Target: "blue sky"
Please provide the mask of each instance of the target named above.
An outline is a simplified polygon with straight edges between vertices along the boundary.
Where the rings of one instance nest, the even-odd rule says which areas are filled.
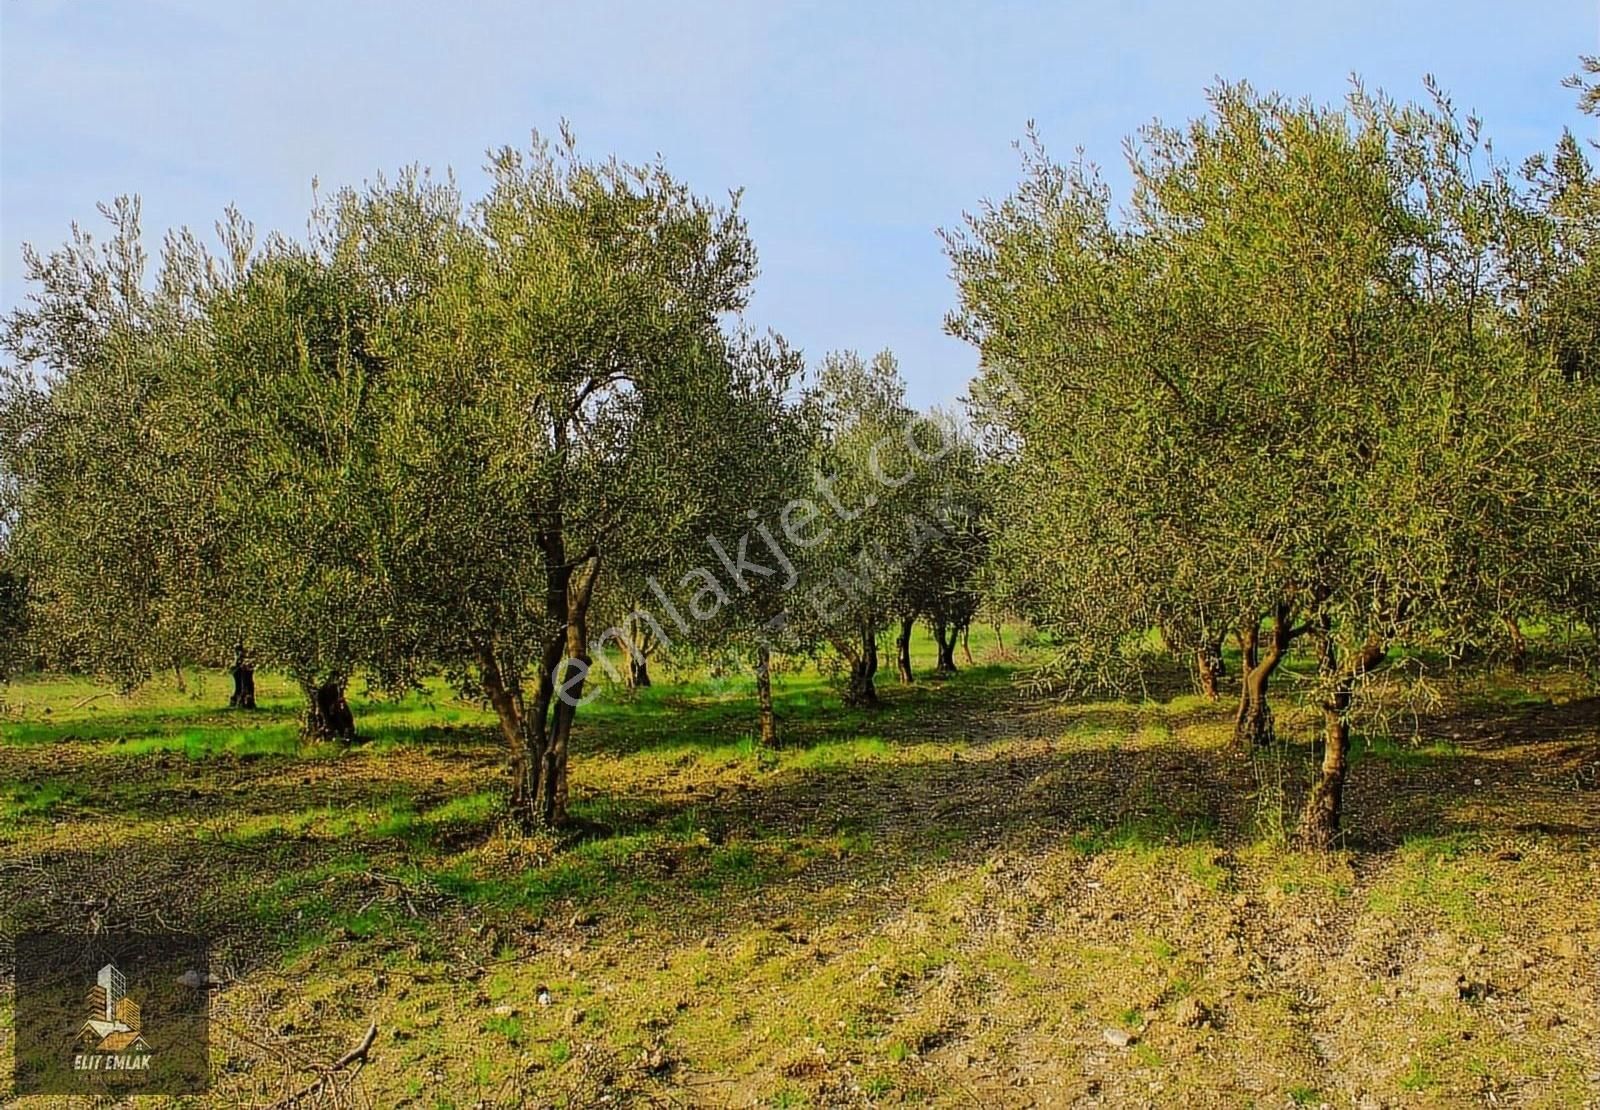
[[[1420,96],[1422,75],[1433,72],[1461,107],[1478,111],[1502,154],[1518,157],[1549,145],[1564,126],[1595,133],[1559,83],[1581,53],[1600,51],[1600,13],[1594,0],[1475,3],[695,3],[281,3],[0,0],[0,308],[22,299],[21,243],[59,244],[74,218],[94,226],[96,202],[128,191],[142,195],[148,237],[179,223],[207,229],[229,201],[263,228],[303,231],[314,175],[326,185],[352,183],[411,162],[455,168],[469,197],[479,192],[483,152],[571,120],[584,153],[645,160],[660,152],[670,169],[706,195],[740,186],[763,266],[749,320],[781,331],[814,358],[832,348],[895,349],[918,404],[954,400],[974,369],[974,353],[941,332],[954,295],[935,230],[1016,182],[1019,161],[1011,145],[1031,118],[1058,158],[1081,146],[1121,186],[1121,139],[1154,116],[1173,123],[1203,111],[1203,88],[1218,76],[1325,100],[1342,96],[1351,71],[1395,95]]]

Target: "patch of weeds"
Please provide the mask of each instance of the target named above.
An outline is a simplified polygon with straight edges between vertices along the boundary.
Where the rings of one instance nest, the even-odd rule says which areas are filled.
[[[372,829],[373,835],[380,838],[401,840],[413,844],[426,838],[426,830],[417,828],[418,815],[409,799],[393,799],[385,805]]]
[[[1132,1053],[1141,1066],[1148,1068],[1158,1068],[1162,1066],[1163,1060],[1159,1053],[1151,1046],[1143,1042],[1132,1045]]]
[[[884,1034],[884,1028],[875,1015],[858,1013],[852,1016],[847,1020],[844,1031],[846,1037],[856,1040],[872,1040]]]
[[[1379,913],[1434,912],[1463,932],[1479,936],[1492,936],[1500,930],[1481,915],[1475,895],[1494,884],[1494,876],[1485,869],[1481,855],[1481,839],[1473,833],[1452,833],[1443,835],[1411,837],[1402,845],[1393,874],[1369,893],[1369,906]]]
[[[430,809],[422,815],[421,820],[433,827],[455,824],[482,824],[495,816],[503,796],[499,791],[484,791],[454,798]]]
[[[1294,819],[1288,810],[1288,773],[1285,768],[1285,749],[1281,743],[1251,752],[1251,766],[1256,788],[1252,821],[1256,838],[1262,842],[1278,848],[1285,848],[1290,842]]]
[[[572,1058],[572,1049],[570,1043],[563,1039],[559,1039],[552,1042],[549,1047],[548,1056],[551,1066],[560,1066]]]
[[[1467,698],[1466,702],[1469,707],[1480,709],[1524,709],[1544,707],[1552,704],[1548,694],[1521,681],[1508,683],[1489,679],[1481,691]]]
[[[807,860],[822,858],[842,859],[851,856],[867,856],[873,851],[874,839],[870,832],[844,824],[832,834],[812,834],[809,829],[806,838],[791,838],[786,841],[787,845],[800,856]]]
[[[504,972],[497,972],[488,977],[483,986],[484,994],[490,1002],[499,1002],[514,991],[516,983],[512,976]]]
[[[482,1020],[481,1027],[483,1031],[501,1036],[513,1047],[520,1047],[525,1041],[525,1032],[521,1020],[514,1016],[506,1015],[496,1015]]]
[[[329,806],[315,806],[287,813],[274,813],[238,818],[227,827],[216,834],[219,841],[232,844],[245,844],[275,835],[294,837],[305,837],[316,827],[324,823],[331,824],[336,816]]]
[[[1304,1084],[1293,1084],[1289,1088],[1287,1093],[1291,1101],[1298,1106],[1320,1105],[1323,1100],[1323,1095],[1319,1088]]]
[[[1285,849],[1272,843],[1259,842],[1246,848],[1242,853],[1249,862],[1259,867],[1263,873],[1263,885],[1284,895],[1307,893],[1321,893],[1340,900],[1350,895],[1353,888],[1353,877],[1346,863],[1338,857]]]
[[[808,1100],[804,1093],[794,1087],[786,1086],[773,1094],[768,1104],[775,1110],[800,1110],[808,1105]]]
[[[393,923],[392,915],[378,907],[371,907],[352,914],[341,914],[334,919],[335,930],[350,938],[363,939],[391,931]]]
[[[741,887],[748,888],[760,885],[770,875],[770,869],[753,847],[746,844],[732,844],[715,848],[711,853],[705,870],[691,881],[691,886],[702,895],[712,896],[729,887]]]
[[[291,959],[321,947],[328,938],[327,926],[348,927],[354,935],[373,935],[388,919],[375,916],[380,912],[374,908],[359,914],[342,916],[325,890],[330,884],[341,885],[348,876],[366,871],[371,865],[366,856],[352,853],[303,870],[290,872],[263,887],[250,882],[244,892],[244,908],[250,919],[273,935],[284,950],[285,958]],[[356,933],[357,928],[365,929],[366,933]]]
[[[440,889],[470,904],[510,908],[522,908],[537,913],[559,900],[589,901],[597,897],[607,881],[607,870],[591,860],[569,859],[544,867],[532,869],[510,876],[477,876],[464,865],[428,873],[429,880]]]
[[[194,727],[171,733],[124,740],[120,737],[109,750],[120,756],[130,757],[164,753],[180,754],[191,761],[201,761],[225,754],[240,756],[293,756],[304,759],[321,759],[342,755],[342,748],[333,744],[303,745],[296,726],[290,723],[244,729],[224,729],[213,726]]]
[[[1427,864],[1437,861],[1454,861],[1462,859],[1480,850],[1482,845],[1482,836],[1473,832],[1454,832],[1438,835],[1424,835],[1408,837],[1400,847],[1402,858]]]
[[[1437,1078],[1424,1061],[1420,1060],[1413,1060],[1409,1068],[1399,1079],[1399,1087],[1409,1093],[1417,1093],[1428,1089],[1437,1083]]]
[[[978,958],[979,964],[987,973],[998,978],[1015,990],[1033,990],[1040,984],[1037,962],[1023,959],[1003,949],[993,948],[984,951]]]
[[[85,795],[81,788],[62,782],[50,780],[36,783],[16,782],[0,786],[0,829],[49,818],[59,805],[76,803]]]
[[[1409,743],[1389,735],[1359,735],[1353,739],[1350,761],[1353,766],[1369,759],[1376,759],[1401,768],[1420,768],[1442,759],[1454,758],[1461,755],[1461,750],[1453,743],[1437,740],[1422,744]]]
[[[691,838],[650,831],[598,837],[577,843],[546,864],[508,873],[479,871],[470,857],[458,859],[454,864],[428,872],[428,878],[440,889],[471,904],[525,909],[535,913],[543,912],[553,903],[564,900],[585,903],[607,900],[631,913],[645,913],[645,900],[658,894],[659,884],[640,872],[641,863],[670,844],[692,842]]]
[[[1072,841],[1073,849],[1081,855],[1097,855],[1111,850],[1130,851],[1147,856],[1166,847],[1190,845],[1210,840],[1216,832],[1215,819],[1206,814],[1182,815],[1159,806],[1151,811],[1125,816],[1113,825],[1097,827],[1074,835]]]
[[[880,737],[860,737],[850,740],[821,742],[782,761],[789,767],[797,770],[812,771],[860,763],[887,760],[892,753],[887,743]]]
[[[1221,854],[1209,844],[1196,844],[1184,848],[1181,853],[1185,870],[1198,885],[1213,893],[1219,893],[1228,887],[1231,876],[1229,869],[1221,861]]]

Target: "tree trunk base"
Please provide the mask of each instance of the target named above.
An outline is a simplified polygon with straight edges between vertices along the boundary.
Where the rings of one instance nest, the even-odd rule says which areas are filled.
[[[870,627],[863,627],[860,631],[860,653],[853,658],[846,652],[846,658],[850,660],[850,673],[848,685],[843,698],[845,705],[852,707],[872,707],[880,704],[875,685],[875,676],[878,669],[878,659],[876,630]]]
[[[776,717],[773,706],[771,678],[770,650],[763,646],[758,649],[756,668],[756,677],[760,722],[760,745],[765,748],[775,747],[778,739]]]
[[[861,665],[852,665],[851,675],[843,699],[845,705],[853,708],[874,707],[880,703],[872,676],[862,673]]]
[[[954,653],[957,642],[957,634],[955,629],[949,628],[943,623],[935,623],[934,630],[937,647],[937,656],[936,673],[944,675],[956,674],[957,670],[954,658]]]
[[[1208,701],[1217,701],[1220,695],[1220,681],[1226,672],[1220,642],[1213,645],[1207,645],[1196,650],[1194,662],[1196,691]]]
[[[856,660],[851,663],[848,682],[842,699],[846,706],[859,708],[877,706],[880,702],[876,689],[874,679],[876,667],[876,658]]]
[[[898,678],[902,684],[911,684],[914,680],[911,664],[910,651],[910,641],[914,622],[910,619],[903,619],[899,633],[896,639],[896,655]]]
[[[256,709],[256,700],[253,667],[247,664],[244,645],[241,641],[235,648],[234,661],[229,671],[234,683],[233,690],[229,703],[230,708]]]
[[[345,698],[343,682],[327,682],[309,691],[310,703],[303,732],[308,739],[352,742],[357,738],[352,712]]]
[[[1339,833],[1338,824],[1343,782],[1342,775],[1336,778],[1323,774],[1315,784],[1303,810],[1295,839],[1299,845],[1309,850],[1326,851],[1333,847]]]
[[[1272,745],[1276,740],[1274,719],[1270,707],[1264,700],[1252,701],[1247,700],[1241,705],[1236,721],[1234,738],[1237,745],[1247,748],[1258,748]]]
[[[253,669],[246,666],[236,666],[232,672],[234,687],[229,703],[230,708],[253,710],[257,708]]]

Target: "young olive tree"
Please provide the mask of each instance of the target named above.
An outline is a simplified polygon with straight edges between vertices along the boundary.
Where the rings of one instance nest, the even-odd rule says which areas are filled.
[[[218,495],[225,591],[212,602],[222,621],[255,658],[287,671],[308,699],[304,733],[317,739],[355,739],[355,721],[346,699],[346,685],[358,665],[388,674],[390,585],[385,569],[394,543],[387,492],[379,480],[378,435],[387,394],[384,363],[367,346],[372,319],[371,291],[344,268],[335,253],[276,240],[207,306],[213,354],[193,388],[214,400],[201,431],[227,460]]]
[[[734,585],[724,619],[707,629],[711,640],[738,653],[749,665],[754,677],[760,743],[768,748],[778,743],[779,733],[772,692],[773,655],[809,650],[804,622],[791,622],[790,616],[811,536],[791,527],[791,513],[800,510],[796,495],[805,489],[817,434],[816,408],[804,396],[790,403],[785,397],[800,380],[804,369],[800,355],[780,340],[745,343],[741,361],[760,368],[764,377],[780,386],[766,405],[746,405],[739,417],[754,422],[738,440],[759,447],[723,490],[724,504],[717,513],[714,556]]]
[[[744,308],[755,269],[754,251],[735,203],[722,208],[694,196],[662,167],[584,162],[566,137],[555,147],[536,139],[531,152],[502,150],[493,157],[491,191],[440,244],[441,271],[380,317],[375,348],[389,366],[390,387],[379,442],[380,470],[391,500],[393,534],[404,537],[387,569],[403,627],[414,631],[420,652],[443,663],[489,698],[508,746],[513,814],[526,826],[566,821],[571,729],[592,661],[590,616],[598,584],[630,581],[632,573],[605,578],[602,568],[669,564],[684,545],[704,543],[708,513],[761,447],[746,438],[758,423],[741,417],[748,405],[765,408],[782,384],[760,366],[739,360],[722,321]],[[707,584],[689,600],[696,613],[713,607],[722,586]]]
[[[1136,189],[1125,220],[1111,218],[1108,192],[1089,168],[1054,166],[1037,152],[1018,195],[981,213],[949,239],[963,306],[951,323],[984,353],[977,408],[1015,451],[1000,546],[1014,565],[1031,562],[1020,592],[1033,618],[1062,638],[1064,668],[1079,676],[1120,678],[1140,662],[1135,646],[1150,628],[1235,626],[1246,653],[1238,731],[1256,743],[1272,736],[1268,684],[1287,653],[1303,641],[1318,657],[1323,756],[1300,825],[1306,842],[1326,845],[1336,833],[1347,764],[1352,696],[1397,643],[1423,641],[1489,607],[1470,539],[1486,514],[1499,514],[1505,535],[1529,528],[1527,505],[1554,452],[1539,414],[1553,406],[1560,375],[1529,355],[1507,326],[1501,262],[1506,195],[1496,174],[1483,181],[1473,123],[1461,128],[1441,97],[1432,109],[1399,106],[1356,90],[1342,110],[1258,95],[1245,86],[1223,86],[1212,94],[1213,115],[1182,129],[1149,127],[1131,162]]]
[[[813,464],[814,484],[823,501],[815,542],[804,554],[804,597],[790,609],[794,627],[803,635],[832,645],[847,673],[844,700],[851,705],[877,704],[878,639],[893,617],[905,612],[907,583],[924,555],[941,536],[930,473],[949,450],[949,432],[940,422],[920,415],[905,404],[903,383],[894,356],[885,350],[868,362],[853,353],[831,354],[821,363],[811,398],[818,424]]]
[[[1541,417],[1549,422],[1545,439],[1553,451],[1537,491],[1539,502],[1531,514],[1539,526],[1516,535],[1500,537],[1483,552],[1515,575],[1521,591],[1533,590],[1546,604],[1528,615],[1549,620],[1576,620],[1587,625],[1592,635],[1600,635],[1600,559],[1595,556],[1594,521],[1600,518],[1600,315],[1600,184],[1580,144],[1568,133],[1549,156],[1534,156],[1522,170],[1529,192],[1525,203],[1513,209],[1508,267],[1515,321],[1534,361],[1557,368],[1563,385],[1551,390],[1552,403]],[[1543,576],[1541,581],[1527,582],[1530,572]]]
[[[900,622],[896,638],[897,671],[902,682],[913,681],[909,645],[914,619],[926,619],[937,645],[936,672],[943,674],[956,673],[955,650],[969,628],[983,598],[979,582],[989,554],[988,479],[978,449],[952,416],[934,411],[924,425],[947,439],[939,457],[919,463],[907,492],[923,509],[934,526],[921,550],[902,567],[894,608]]]
[[[138,201],[125,198],[100,209],[112,226],[104,243],[75,226],[70,243],[47,256],[25,250],[25,273],[35,287],[29,304],[12,312],[3,323],[3,346],[13,360],[5,367],[0,422],[0,485],[4,485],[6,558],[11,574],[28,583],[28,619],[37,653],[48,665],[87,670],[130,688],[155,672],[220,653],[218,629],[195,619],[216,565],[213,460],[192,435],[185,418],[190,402],[179,385],[207,355],[201,304],[215,271],[200,265],[187,237],[170,238],[154,286],[147,287],[147,259],[141,244]]]
[[[803,373],[803,359],[778,336],[759,337],[743,334],[731,338],[728,355],[741,384],[735,389],[739,400],[722,408],[721,447],[714,452],[723,472],[707,476],[697,526],[702,533],[692,541],[629,566],[607,565],[619,580],[593,625],[606,628],[594,639],[596,660],[615,680],[631,686],[648,684],[647,658],[658,650],[749,667],[755,678],[760,741],[769,747],[778,740],[771,685],[773,653],[807,648],[794,635],[786,615],[801,577],[795,558],[809,542],[784,511],[806,485],[815,421],[803,397],[793,402],[788,395]]]

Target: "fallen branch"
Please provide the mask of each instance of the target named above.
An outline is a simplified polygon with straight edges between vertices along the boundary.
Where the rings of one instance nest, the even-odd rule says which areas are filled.
[[[378,1023],[372,1022],[359,1043],[324,1070],[318,1078],[298,1091],[273,1104],[269,1110],[298,1105],[302,1100],[318,1095],[334,1076],[351,1065],[356,1065],[354,1075],[365,1065],[370,1049],[375,1041],[378,1031]]]
[[[70,706],[68,711],[74,711],[94,701],[111,695],[111,691],[105,691],[86,696]]]
[[[353,1063],[366,1061],[368,1053],[375,1040],[378,1030],[378,1025],[374,1022],[369,1025],[365,1034],[359,1044],[337,1060],[333,1066],[332,1071],[339,1071]]]

